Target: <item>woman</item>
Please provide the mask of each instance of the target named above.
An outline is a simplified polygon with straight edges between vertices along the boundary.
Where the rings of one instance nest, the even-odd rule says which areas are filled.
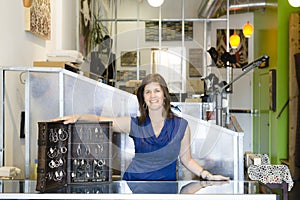
[[[92,121],[113,121],[113,131],[128,133],[133,139],[135,147],[135,156],[124,174],[123,179],[132,181],[145,180],[153,181],[156,180],[165,180],[172,181],[176,180],[176,167],[178,155],[182,164],[189,170],[196,175],[206,180],[229,180],[229,177],[225,177],[220,175],[214,175],[205,170],[191,157],[190,144],[190,129],[186,120],[175,115],[171,110],[170,97],[166,82],[160,74],[148,74],[143,80],[137,91],[137,95],[140,111],[140,117],[128,117],[108,118],[100,116],[86,114],[66,116],[54,120],[63,120],[65,124],[70,123],[74,123],[79,120]]]

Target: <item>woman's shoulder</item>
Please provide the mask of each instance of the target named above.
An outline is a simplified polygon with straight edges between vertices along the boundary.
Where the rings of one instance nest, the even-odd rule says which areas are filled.
[[[131,116],[130,119],[131,119],[131,123],[138,124],[138,116]]]
[[[131,123],[136,124],[134,125],[139,125],[140,123],[140,119],[141,121],[140,116],[132,116],[130,117],[131,119]],[[149,121],[147,117],[144,122],[141,124],[144,125],[146,124],[149,123]]]
[[[176,123],[182,123],[187,125],[188,123],[188,121],[182,117],[177,115],[178,114],[174,114],[173,112],[173,117],[170,119],[172,120]]]
[[[187,120],[180,116],[174,113],[172,113],[173,119],[178,120],[187,121]]]

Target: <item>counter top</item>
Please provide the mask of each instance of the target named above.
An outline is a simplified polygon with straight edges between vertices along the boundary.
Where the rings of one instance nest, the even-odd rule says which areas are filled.
[[[207,199],[223,199],[250,199],[277,200],[277,194],[271,189],[268,186],[256,181],[172,181],[164,181],[160,182],[152,181],[144,182],[136,181],[132,182],[124,181],[100,182],[80,184],[72,184],[50,190],[44,193],[41,193],[35,190],[36,185],[36,181],[32,180],[0,180],[0,199],[199,199],[199,197]]]

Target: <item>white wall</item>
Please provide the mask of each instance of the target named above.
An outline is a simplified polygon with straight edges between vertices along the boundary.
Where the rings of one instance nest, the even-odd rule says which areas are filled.
[[[76,27],[77,10],[76,8],[76,0],[51,0],[51,39],[47,41],[32,34],[32,33],[24,31],[24,16],[25,8],[24,8],[21,0],[0,0],[0,23],[1,27],[0,36],[0,67],[3,66],[32,66],[34,60],[46,60],[47,52],[57,49],[76,49]],[[5,92],[5,123],[5,165],[19,167],[24,173],[25,153],[25,140],[19,138],[20,122],[20,115],[21,111],[24,111],[25,94],[25,90],[24,86],[19,79],[11,78],[16,76],[11,76],[12,72],[6,73]],[[21,72],[13,72],[13,74],[19,73]],[[20,76],[22,80],[25,76]],[[31,145],[37,145],[35,143]]]
[[[45,60],[47,52],[58,47],[66,49],[76,49],[76,30],[74,25],[76,21],[76,11],[75,9],[76,1],[72,0],[51,0],[52,21],[51,30],[51,40],[47,41],[36,36],[24,30],[24,16],[25,8],[24,8],[21,0],[0,0],[0,22],[1,26],[0,37],[0,66],[31,66],[34,60]],[[55,16],[62,16],[57,21]],[[61,9],[56,10],[55,7],[60,7]]]

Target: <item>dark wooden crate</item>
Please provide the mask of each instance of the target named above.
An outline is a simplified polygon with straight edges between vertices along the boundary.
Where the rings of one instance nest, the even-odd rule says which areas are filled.
[[[69,184],[112,181],[112,171],[111,167],[112,161],[112,122],[87,123],[65,124],[61,122],[38,122],[38,158],[37,181],[36,190],[43,192]]]

